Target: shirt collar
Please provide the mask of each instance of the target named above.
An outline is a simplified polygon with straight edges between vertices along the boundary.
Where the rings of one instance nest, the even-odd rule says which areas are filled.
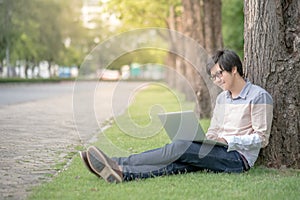
[[[243,98],[241,99],[246,99],[246,97],[250,89],[251,85],[251,83],[246,79],[245,78],[246,83],[245,85],[238,96],[235,98],[233,99]],[[230,91],[227,90],[226,92],[226,96],[227,98],[231,98],[231,94]]]

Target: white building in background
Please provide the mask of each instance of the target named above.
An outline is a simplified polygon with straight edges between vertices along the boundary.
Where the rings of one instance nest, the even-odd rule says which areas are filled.
[[[102,19],[102,23],[106,23],[108,24],[110,29],[114,29],[115,27],[120,25],[120,21],[115,16],[110,13],[105,13],[103,7],[108,0],[81,0],[83,1],[83,5],[81,11],[81,15],[82,13],[81,19],[83,22],[84,27],[88,28],[89,29],[95,29],[97,26],[97,20],[98,22]]]
[[[84,27],[88,28],[89,29],[94,29],[97,27],[97,23],[95,22],[97,19],[101,19],[101,16],[103,12],[103,9],[100,4],[102,2],[99,0],[83,0],[83,6],[81,10],[82,15],[81,18],[81,19],[83,22]]]

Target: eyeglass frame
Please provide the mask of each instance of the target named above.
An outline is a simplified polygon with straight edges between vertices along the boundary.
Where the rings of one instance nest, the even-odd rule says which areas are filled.
[[[210,79],[213,81],[217,80],[216,79],[217,76],[219,79],[224,76],[223,75],[222,73],[226,70],[220,70],[218,71],[213,75],[210,76]]]

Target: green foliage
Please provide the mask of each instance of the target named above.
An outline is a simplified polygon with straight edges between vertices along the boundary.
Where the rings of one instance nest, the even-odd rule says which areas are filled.
[[[115,69],[119,69],[124,65],[129,65],[133,63],[145,64],[150,63],[163,64],[166,58],[167,54],[167,52],[158,50],[146,49],[142,49],[144,50],[137,50],[126,54],[113,61],[114,62],[110,64],[108,68]]]
[[[164,0],[158,1],[146,0],[132,1],[114,0],[110,0],[107,4],[107,10],[115,15],[121,21],[122,25],[120,28],[120,31],[125,31],[137,28],[156,27],[167,27],[167,22],[169,15],[169,10],[171,6],[177,7],[181,7],[181,0]],[[182,14],[181,13],[181,9],[176,9],[178,15]]]
[[[243,5],[244,5],[242,0],[222,0],[222,32],[224,44],[225,47],[228,48],[235,50],[239,55],[242,59],[243,58],[244,36],[244,20]]]
[[[88,29],[84,28],[80,18],[82,2],[75,0],[67,0],[63,1],[57,0],[2,0],[0,3],[0,60],[2,61],[5,57],[6,46],[9,46],[11,57],[11,62],[14,65],[17,60],[24,60],[34,63],[45,60],[66,66],[79,66],[83,59],[97,44],[113,34],[137,28],[156,27],[168,27],[169,13],[170,9],[174,8],[176,16],[182,16],[182,11],[181,0],[170,0],[154,1],[148,0],[134,1],[112,0],[102,4],[104,12],[116,17],[120,22],[119,26],[113,27],[109,22],[111,21],[104,22],[102,18],[95,21],[97,25],[95,29]],[[243,2],[239,0],[222,0],[223,32],[224,43],[226,47],[236,49],[241,56],[243,49]],[[117,62],[129,64],[133,62],[145,63],[149,61],[142,59],[149,57],[157,63],[162,63],[164,60],[165,53],[145,51],[143,52],[132,52],[121,58],[110,67],[117,68],[121,66]],[[65,41],[69,41],[69,45],[65,46]],[[94,41],[96,37],[98,41]]]
[[[108,11],[116,15],[121,22],[120,30],[121,32],[136,28],[155,27],[167,27],[169,16],[169,10],[171,6],[174,6],[177,16],[182,16],[182,10],[181,1],[175,0],[166,0],[157,2],[149,0],[133,1],[112,0],[106,5]],[[243,57],[243,34],[244,29],[243,26],[244,22],[243,7],[243,1],[239,0],[222,0],[222,31],[224,43],[225,47],[237,51],[240,56]],[[133,60],[130,55],[126,55],[129,57],[128,60]]]
[[[11,61],[13,67],[18,59],[37,63],[45,60],[66,66],[79,66],[86,54],[95,46],[94,37],[99,36],[99,30],[94,30],[93,34],[84,28],[80,20],[82,2],[75,0],[66,0],[62,1],[58,0],[20,0],[16,1],[6,0],[1,0],[0,5],[1,16],[0,19],[0,61],[4,60],[6,47],[9,45]],[[66,40],[69,40],[69,45],[65,46]]]
[[[71,0],[20,0],[16,1],[6,0],[0,0],[0,62],[5,58],[6,47],[9,47],[11,60],[11,64],[14,66],[17,60],[24,60],[31,63],[37,63],[44,60],[65,66],[79,66],[85,57],[99,42],[103,41],[114,34],[138,28],[155,27],[168,28],[170,9],[173,8],[177,17],[182,15],[182,9],[181,0],[168,0],[156,1],[146,0],[134,1],[112,0],[102,2],[103,12],[107,14],[107,19],[114,16],[121,24],[114,26],[111,21],[100,18],[95,20],[97,26],[93,29],[84,28],[80,18],[83,1]],[[243,47],[243,1],[237,0],[222,0],[223,35],[225,46],[236,50],[242,57]],[[112,68],[119,68],[123,64],[129,64],[133,62],[145,63],[149,62],[164,63],[166,52],[142,51],[144,52],[131,52],[121,57],[109,66]],[[117,51],[113,49],[110,51]]]
[[[173,0],[153,1],[149,0],[133,1],[111,0],[106,3],[103,3],[103,7],[105,8],[105,11],[116,17],[120,21],[121,25],[116,27],[115,32],[124,32],[130,30],[144,28],[154,27],[167,28],[168,24],[169,10],[171,6],[175,7],[176,12],[177,16],[181,14],[181,9],[177,9],[181,7],[181,0]],[[166,59],[167,52],[156,50],[138,50],[133,52],[129,52],[117,59],[112,63],[110,64],[109,68],[118,69],[123,65],[129,65],[134,62],[143,64],[144,63],[159,63],[163,64]]]

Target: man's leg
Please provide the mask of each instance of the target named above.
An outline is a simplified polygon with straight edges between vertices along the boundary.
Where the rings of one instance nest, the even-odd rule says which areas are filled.
[[[171,174],[189,171],[193,170],[195,172],[196,168],[192,166],[188,166],[180,163],[175,163],[176,160],[188,149],[192,142],[184,141],[176,141],[161,148],[148,151],[143,153],[137,154],[132,155],[126,158],[110,158],[105,155],[101,150],[96,147],[92,146],[88,148],[87,153],[87,157],[88,163],[92,170],[97,175],[102,177],[108,182],[121,182],[121,178],[124,180],[131,180],[139,178],[147,178],[155,176],[159,176],[167,174]]]
[[[193,171],[197,171],[195,170],[199,169],[193,166],[176,162],[185,152],[193,143],[189,141],[179,141],[175,141],[160,148],[155,149],[147,151],[142,153],[130,155],[129,157],[111,158],[118,163],[122,167],[123,175],[124,180],[128,180],[126,181],[137,179],[146,178],[165,175],[183,173]]]
[[[175,161],[187,150],[192,143],[193,142],[187,141],[183,141],[179,140],[181,141],[175,141],[160,148],[154,149],[137,154],[133,154],[128,157],[114,158],[112,159],[118,162],[121,166],[127,166],[125,165],[132,166],[141,166],[148,165],[153,166],[160,165],[167,165],[174,162]]]
[[[244,171],[244,166],[243,161],[240,154],[236,151],[232,151],[228,152],[227,147],[215,145],[207,144],[192,143],[196,145],[190,145],[186,152],[176,161],[182,163],[187,163],[194,166],[200,168],[198,169],[203,169],[215,172],[239,173]]]
[[[186,141],[174,141],[174,142],[163,147],[138,154],[132,155],[126,158],[114,158],[117,163],[122,166],[123,172],[124,180],[129,180],[141,178],[145,178],[157,176],[202,170],[206,169],[215,172],[243,172],[243,166],[241,158],[238,152],[235,151],[227,152],[227,148],[220,146],[216,146],[208,144],[195,143]]]

